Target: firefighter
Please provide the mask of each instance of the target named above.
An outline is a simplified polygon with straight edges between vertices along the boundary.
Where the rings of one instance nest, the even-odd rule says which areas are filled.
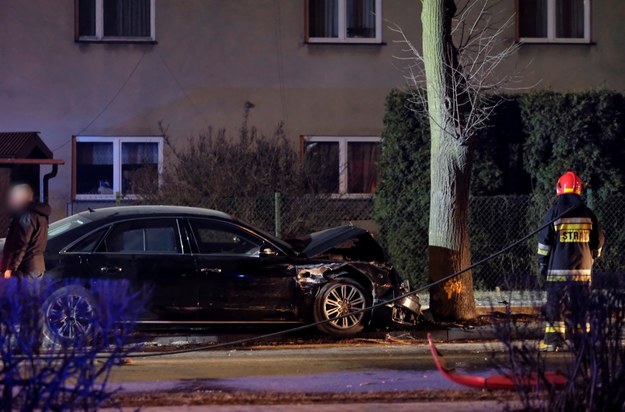
[[[566,212],[564,216],[560,217],[540,232],[537,252],[541,275],[546,282],[547,294],[546,317],[547,321],[544,338],[538,346],[544,351],[556,351],[562,349],[567,331],[574,334],[582,325],[586,329],[586,315],[585,308],[590,292],[591,276],[594,260],[600,256],[604,240],[604,235],[593,212],[581,200],[582,188],[582,181],[574,172],[568,171],[557,181],[556,190],[558,198],[556,203],[546,215],[544,221],[549,222]]]

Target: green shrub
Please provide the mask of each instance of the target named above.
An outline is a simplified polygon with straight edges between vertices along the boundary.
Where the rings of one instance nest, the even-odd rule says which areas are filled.
[[[625,100],[622,94],[609,91],[595,91],[572,93],[558,93],[547,91],[524,94],[520,100],[521,114],[527,136],[524,150],[525,168],[532,178],[535,193],[539,195],[553,195],[554,185],[560,175],[567,170],[573,170],[592,188],[599,199],[605,199],[608,195],[621,192],[625,186],[623,175],[625,171],[625,144]]]
[[[379,164],[380,180],[377,190],[375,209],[375,215],[380,231],[379,236],[393,263],[403,277],[418,285],[427,279],[427,257],[429,202],[429,133],[426,119],[421,111],[416,110],[417,106],[408,94],[395,90],[387,97],[382,140],[382,150]]]

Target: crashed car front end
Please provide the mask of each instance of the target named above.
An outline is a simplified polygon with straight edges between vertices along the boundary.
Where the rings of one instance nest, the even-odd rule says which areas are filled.
[[[418,320],[421,313],[421,306],[417,295],[406,296],[396,301],[393,300],[410,292],[409,281],[402,281],[398,273],[390,264],[382,248],[367,230],[351,226],[344,226],[315,233],[306,238],[294,242],[301,250],[301,254],[313,260],[310,264],[303,264],[296,267],[297,285],[305,300],[313,301],[320,289],[326,284],[340,278],[349,278],[366,287],[371,295],[371,301],[373,306],[386,302],[371,311],[371,322],[381,326],[393,327],[414,325]]]

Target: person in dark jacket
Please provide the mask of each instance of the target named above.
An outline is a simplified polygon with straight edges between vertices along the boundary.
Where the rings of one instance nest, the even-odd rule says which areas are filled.
[[[546,325],[544,339],[539,346],[542,351],[555,351],[562,348],[566,334],[577,333],[581,327],[586,328],[586,315],[584,307],[589,297],[593,263],[600,256],[604,241],[604,235],[595,215],[581,200],[582,186],[581,179],[574,173],[570,171],[560,177],[556,186],[558,200],[545,217],[545,223],[557,219],[539,233],[538,258],[541,274],[547,285]]]
[[[13,186],[9,195],[9,208],[12,214],[12,219],[6,239],[2,255],[1,267],[5,280],[13,276],[37,279],[41,277],[45,271],[44,254],[47,243],[48,222],[51,208],[46,204],[33,202],[33,192],[31,186],[24,184]]]

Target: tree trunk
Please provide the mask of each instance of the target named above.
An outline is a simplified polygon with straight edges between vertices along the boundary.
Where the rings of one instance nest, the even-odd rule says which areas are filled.
[[[451,39],[451,25],[456,3],[452,0],[422,0],[423,49],[431,139],[431,181],[429,235],[429,276],[431,281],[436,281],[469,265],[471,261],[468,228],[468,210],[471,164],[471,150],[468,137],[462,135],[463,110],[468,106],[457,100],[458,79],[453,77],[461,69],[457,60],[457,52]],[[430,290],[430,307],[434,317],[443,320],[467,320],[475,317],[472,274],[468,272]]]

